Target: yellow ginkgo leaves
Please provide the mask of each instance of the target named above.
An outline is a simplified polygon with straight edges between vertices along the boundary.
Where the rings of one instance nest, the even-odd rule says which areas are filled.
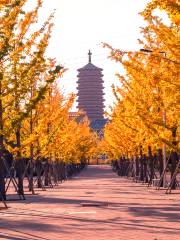
[[[178,1],[159,1],[153,0],[146,7],[142,14],[148,23],[148,27],[142,31],[144,39],[140,41],[142,45],[142,49],[136,52],[125,52],[114,49],[106,43],[105,46],[109,48],[111,53],[111,58],[121,63],[126,71],[126,75],[122,76],[117,74],[122,87],[112,87],[117,100],[117,105],[113,109],[111,122],[106,126],[105,133],[105,139],[103,145],[103,149],[113,158],[117,158],[124,155],[128,157],[139,154],[140,146],[146,154],[150,145],[154,152],[165,144],[167,145],[167,151],[173,150],[179,153],[179,119],[178,100],[180,97],[179,72],[180,60],[180,48],[178,24],[180,14]],[[156,17],[152,15],[152,11],[157,8],[165,10],[169,16],[171,21],[171,26],[166,25]]]

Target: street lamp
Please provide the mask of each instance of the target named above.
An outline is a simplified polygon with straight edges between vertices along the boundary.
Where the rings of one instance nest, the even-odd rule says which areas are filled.
[[[166,145],[164,142],[163,147],[163,171],[164,175],[163,180],[163,187],[166,187],[166,172],[165,174],[166,168]],[[166,112],[164,109],[163,113],[162,118],[164,126],[165,129],[166,125]],[[148,49],[147,49],[140,49],[140,51],[146,53],[151,53],[155,51]],[[164,54],[165,59],[166,57],[166,52],[162,51],[159,51],[159,53]]]

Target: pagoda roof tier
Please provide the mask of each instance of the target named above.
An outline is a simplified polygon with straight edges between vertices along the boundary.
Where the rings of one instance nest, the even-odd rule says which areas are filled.
[[[93,109],[94,110],[95,109],[99,109],[100,110],[104,108],[104,105],[96,106],[93,105],[85,106],[81,104],[78,104],[78,108],[81,108],[85,110],[85,111]]]
[[[82,95],[78,96],[77,97],[78,102],[79,100],[82,101],[90,101],[94,102],[99,101],[104,101],[104,99],[105,101],[104,96],[94,95],[95,96],[90,95],[92,96],[80,96]]]
[[[103,87],[103,82],[95,81],[90,82],[82,81],[83,80],[76,82],[81,86],[87,86],[91,85],[89,86],[98,85],[100,88]]]
[[[103,114],[100,114],[96,115],[88,115],[88,117],[90,121],[98,119],[102,119],[103,118]]]
[[[94,103],[103,102],[104,99],[102,98],[91,98],[93,99],[85,98],[87,99],[83,98],[84,99],[80,98],[76,100],[79,102],[90,103],[96,104]]]
[[[85,81],[87,80],[83,79],[85,80],[80,79],[82,80],[78,80],[77,83],[81,85],[87,86],[88,85],[95,85],[95,84],[100,86],[101,87],[102,87],[104,82],[97,80],[99,79],[93,79]]]
[[[78,106],[79,108],[88,109],[88,110],[91,109],[102,109],[106,106],[103,104],[99,104],[97,105],[84,103],[78,102]]]
[[[92,77],[90,78],[97,77],[103,77],[104,75],[100,72],[101,73],[97,72],[94,71],[92,72],[86,71],[88,72],[83,71],[85,72],[81,72],[76,76],[79,77],[83,78]]]
[[[88,92],[86,95],[84,92],[83,96],[81,92],[77,94],[78,99],[97,99],[95,98],[100,99],[104,99],[105,92],[104,94],[103,92],[100,94],[95,94],[91,92]]]
[[[91,96],[93,95],[88,96],[84,96],[80,95],[82,96],[77,96],[77,100],[92,101],[90,100],[95,101],[102,100],[100,101],[104,100],[104,97],[102,96],[96,95],[98,96]]]
[[[89,101],[87,100],[83,101],[85,100],[81,101],[82,100],[78,101],[80,100],[77,101],[78,105],[85,106],[83,107],[94,106],[99,106],[97,107],[102,106],[104,106],[104,102],[102,98],[102,101],[98,100],[100,101],[96,100],[98,101]]]
[[[88,115],[88,117],[90,121],[98,119],[102,119],[103,118],[103,114],[99,114],[95,115],[92,114]]]
[[[93,89],[97,92],[97,87],[99,92],[99,90],[103,90],[104,87],[102,85],[96,84],[86,84],[88,85],[82,84],[84,85],[80,84],[82,85],[79,84],[77,87],[77,89],[80,89],[81,91],[81,89],[86,91],[86,93],[90,87],[92,89]],[[95,86],[96,88],[94,88]],[[88,89],[87,88],[88,86]]]
[[[102,95],[103,91],[103,88],[99,88],[96,86],[94,87],[88,87],[88,89],[81,87],[83,88],[79,87],[81,88],[78,87],[76,88],[81,95],[85,94],[86,95],[92,95],[90,96],[98,95]]]
[[[85,111],[87,114],[87,115],[91,113],[92,114],[93,113],[94,114],[103,113],[104,112],[103,109],[105,108],[92,108],[94,107],[90,108],[84,108],[81,106],[79,107],[78,105],[78,109]],[[98,110],[98,112],[93,112],[96,110]]]
[[[83,82],[78,82],[78,88],[84,88],[82,87],[93,86],[91,87],[95,86],[98,86],[100,88],[104,88],[102,83],[94,81],[95,82],[85,82],[81,81]]]
[[[99,93],[103,92],[104,87],[98,88],[99,87],[97,86],[88,85],[88,86],[78,86],[76,89],[80,91],[82,92],[80,93],[87,92],[85,93],[89,92],[90,89],[91,93],[96,93],[97,92],[97,88],[99,92]],[[88,87],[88,89],[86,88]]]
[[[94,99],[96,100],[90,99],[77,99],[78,104],[79,103],[82,103],[83,105],[91,103],[92,104],[97,105],[95,104],[100,104],[101,101],[102,105],[104,104],[104,99]]]
[[[87,115],[94,115],[94,116],[98,115],[102,115],[103,113],[103,111],[96,112],[96,113],[92,111],[86,112],[84,109],[84,113],[85,111]],[[82,108],[81,110],[83,110]]]
[[[87,109],[89,110],[82,108],[77,108],[81,110],[82,110],[88,114],[86,115],[91,114],[95,114],[95,115],[100,113],[101,114],[104,112],[103,109],[99,110],[98,108],[98,112],[94,112],[94,109]]]
[[[90,83],[95,82],[103,84],[105,82],[101,79],[96,77],[97,78],[89,78],[85,77],[87,78],[80,78],[75,82],[79,83],[83,83],[87,84],[89,82],[86,82],[90,80]]]
[[[93,101],[89,100],[88,102],[88,100],[78,101],[79,104],[83,106],[87,106],[91,105],[96,106],[100,106],[98,105],[103,106],[104,104],[104,102],[102,98],[101,101],[99,100],[100,101],[96,100],[98,101]]]
[[[91,116],[89,115],[96,117],[100,115],[103,115],[103,112],[93,113],[94,112],[90,112],[86,115]]]
[[[104,105],[98,105],[96,106],[92,105],[88,105],[84,106],[83,104],[78,104],[78,108],[83,108],[85,110],[89,110],[94,109],[92,110],[97,109],[99,109],[100,110],[104,108]]]
[[[79,72],[89,70],[87,71],[91,70],[95,70],[102,71],[103,69],[98,67],[93,64],[89,62],[88,64],[87,64],[83,67],[78,69]]]

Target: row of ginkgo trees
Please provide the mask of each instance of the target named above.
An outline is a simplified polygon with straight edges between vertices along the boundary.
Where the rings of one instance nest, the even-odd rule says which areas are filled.
[[[111,58],[117,62],[121,63],[124,68],[126,73],[123,75],[117,73],[120,83],[120,87],[112,87],[117,101],[112,111],[110,123],[105,127],[105,138],[102,144],[102,149],[113,159],[121,159],[123,163],[128,159],[135,160],[136,164],[138,159],[147,162],[140,165],[141,171],[147,163],[150,164],[150,168],[155,165],[162,165],[162,157],[163,153],[162,150],[166,148],[167,159],[170,158],[171,178],[177,169],[179,150],[179,121],[180,119],[178,105],[178,100],[180,97],[179,71],[180,67],[180,47],[179,34],[180,12],[180,3],[175,0],[170,1],[166,0],[160,1],[152,0],[141,14],[147,22],[147,26],[142,29],[142,38],[140,42],[142,49],[135,52],[126,52],[119,49],[115,49],[107,44],[104,45],[110,50]],[[169,17],[170,24],[166,25],[162,20],[155,15],[154,10],[158,9],[165,11]],[[147,173],[154,179],[155,172]],[[160,173],[164,173],[162,167]],[[175,186],[175,180],[173,185]]]
[[[56,63],[56,60],[47,56],[46,52],[49,42],[53,25],[53,15],[52,13],[39,29],[36,24],[38,21],[38,14],[43,1],[36,0],[36,6],[30,10],[27,10],[27,6],[28,0],[0,0],[0,200],[5,200],[8,192],[9,183],[12,184],[19,195],[24,197],[24,190],[23,186],[24,178],[27,176],[29,183],[29,190],[34,192],[34,182],[33,178],[34,174],[38,177],[37,181],[39,185],[46,185],[51,182],[51,175],[57,181],[62,180],[62,176],[54,176],[58,174],[58,169],[65,171],[65,163],[77,165],[86,159],[93,150],[97,140],[96,136],[89,130],[88,123],[85,119],[78,125],[75,119],[69,119],[69,112],[74,100],[74,96],[70,96],[66,101],[60,93],[57,86],[57,81],[63,74],[64,68]],[[45,179],[45,183],[41,182],[43,174]]]

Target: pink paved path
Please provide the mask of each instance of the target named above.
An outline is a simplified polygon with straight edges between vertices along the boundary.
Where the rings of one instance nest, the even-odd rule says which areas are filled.
[[[111,170],[110,166],[90,166],[88,170],[84,170],[79,176],[47,191],[38,191],[36,196],[29,195],[26,201],[16,201],[7,203],[11,207],[7,210],[0,210],[0,240],[55,240],[59,239],[66,240],[154,240],[180,240],[180,191],[177,194],[165,195],[163,191],[156,191],[152,188],[148,190],[146,186],[116,176]],[[89,204],[102,203],[102,207],[96,206],[83,206],[83,204]]]

